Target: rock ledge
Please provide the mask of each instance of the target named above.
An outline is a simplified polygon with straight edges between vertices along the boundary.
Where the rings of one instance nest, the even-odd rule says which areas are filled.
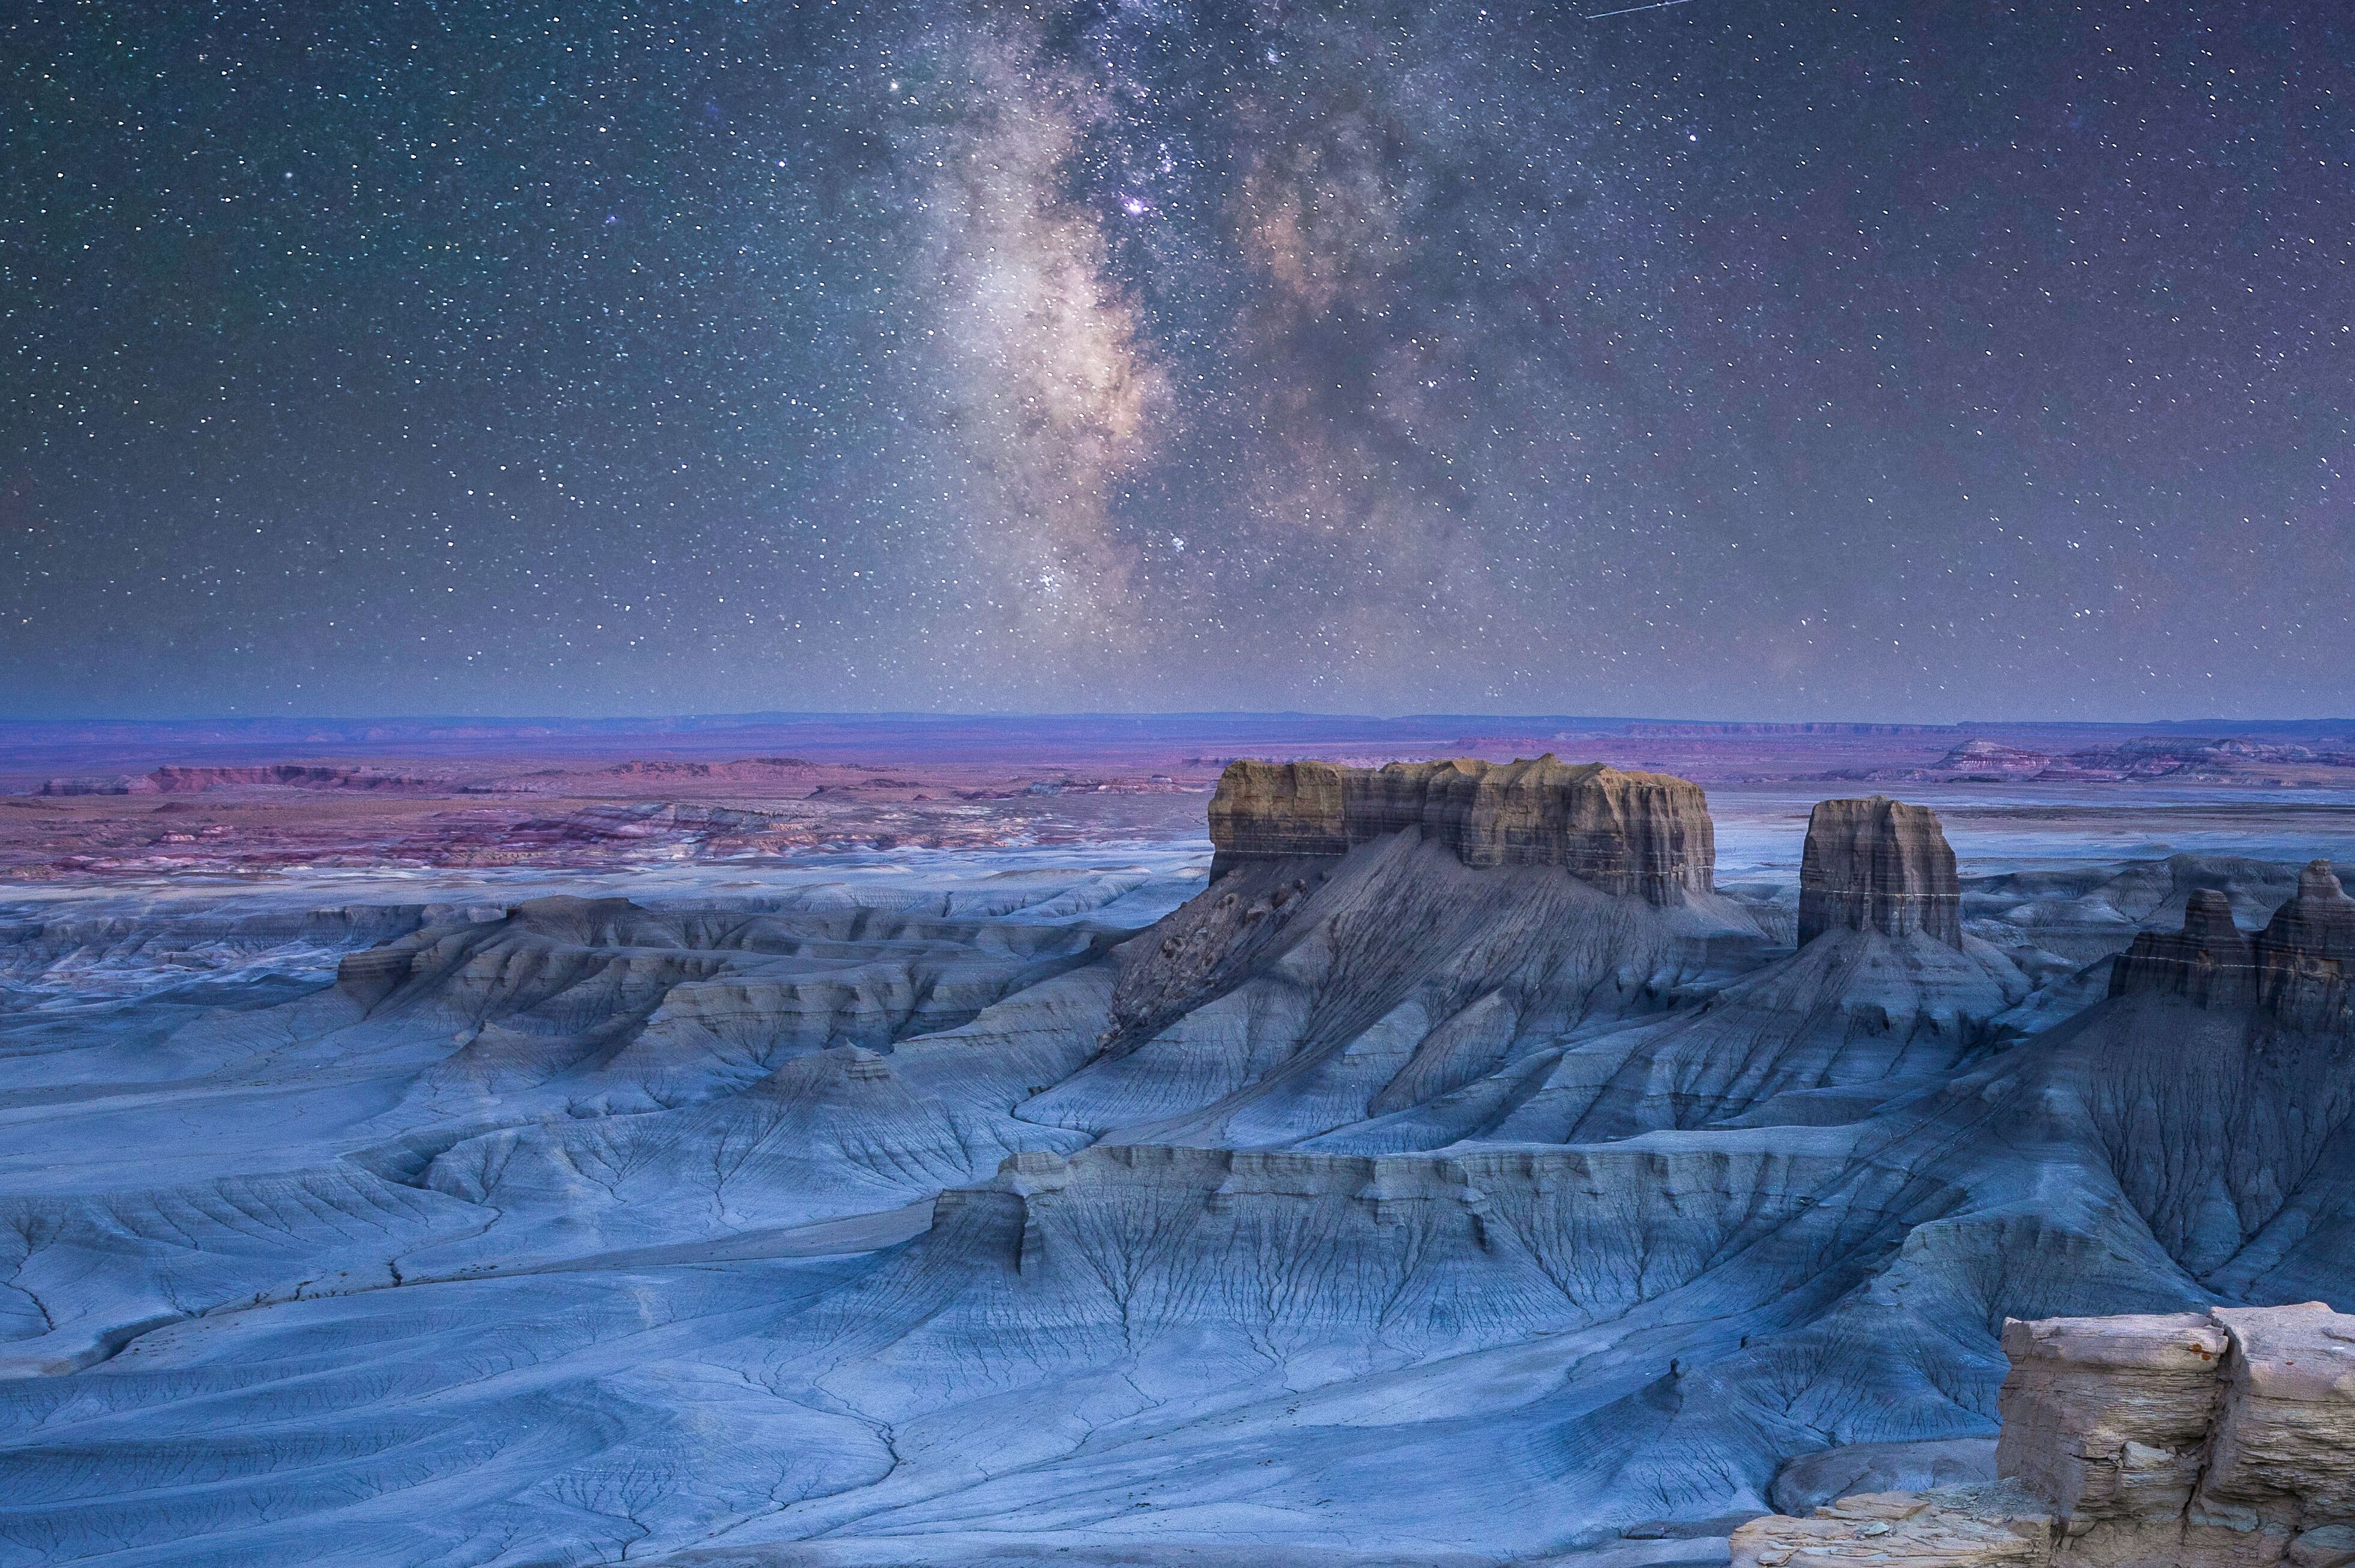
[[[2315,1302],[2288,1307],[2217,1307],[2204,1313],[2007,1322],[2003,1342],[2012,1368],[2002,1388],[1997,1485],[1844,1498],[1805,1519],[1771,1515],[1745,1523],[1732,1538],[1732,1568],[1816,1568],[1869,1561],[1925,1568],[2343,1568],[2355,1563],[2355,1318]]]

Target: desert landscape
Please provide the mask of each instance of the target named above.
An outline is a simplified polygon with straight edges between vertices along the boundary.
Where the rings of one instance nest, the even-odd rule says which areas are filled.
[[[329,5],[15,0],[0,10],[0,1568],[2355,1568],[2355,8],[1525,0],[337,0]]]
[[[1992,773],[1987,734],[1614,724],[1583,753],[1421,759],[1415,724],[1364,720],[1278,746],[1279,720],[1146,723],[1108,741],[1082,721],[976,725],[960,738],[842,721],[670,738],[401,734],[264,760],[277,736],[80,732],[19,753],[0,902],[1,1508],[5,1561],[263,1563],[1828,1563],[1903,1539],[1918,1563],[2128,1562],[2326,1561],[2355,1509],[2322,1482],[2277,1475],[2236,1534],[2177,1503],[2071,1536],[2078,1495],[1994,1490],[2021,1323],[2130,1315],[2355,1306],[2355,1017],[2342,976],[2355,960],[2355,808],[2335,734],[2070,734],[2041,754],[2174,765]],[[2325,1430],[2355,1438],[2355,1337],[2323,1336]]]

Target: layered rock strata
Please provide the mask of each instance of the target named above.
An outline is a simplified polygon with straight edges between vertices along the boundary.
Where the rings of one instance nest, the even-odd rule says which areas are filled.
[[[2345,892],[2328,860],[2316,859],[2302,872],[2296,894],[2281,907],[2253,944],[2259,1006],[2284,1025],[2303,1029],[2347,1029],[2353,1023],[2348,981],[2355,967],[2355,901]]]
[[[1998,1451],[1998,1474],[2019,1481],[2051,1503],[2059,1519],[2097,1521],[2165,1518],[2182,1514],[2199,1481],[2205,1442],[2217,1403],[2218,1371],[2231,1345],[2223,1326],[2202,1312],[2007,1322],[2002,1344],[2011,1365],[1998,1400],[2004,1429]]]
[[[1359,769],[1316,762],[1280,763],[1240,760],[1225,769],[1209,811],[1214,880],[1247,862],[1338,856],[1383,836],[1413,829],[1450,848],[1466,867],[1557,866],[1608,892],[1638,895],[1664,906],[1712,891],[1714,832],[1702,789],[1685,780],[1664,774],[1622,772],[1602,763],[1571,765],[1550,754],[1501,765],[1470,759]]]
[[[2012,1366],[2000,1393],[1999,1485],[1849,1497],[1804,1520],[1774,1515],[1746,1523],[1732,1539],[1734,1568],[1815,1568],[1862,1560],[1953,1568],[2019,1563],[2035,1568],[2211,1568],[2288,1563],[2299,1568],[2341,1568],[2355,1562],[2355,1319],[2321,1304],[2007,1323],[2002,1344]]]
[[[1732,1542],[1732,1568],[1841,1568],[1863,1563],[1911,1568],[2051,1568],[2053,1520],[2033,1497],[2013,1487],[1976,1487],[1922,1493],[1891,1492],[1852,1495],[1819,1509],[1806,1520],[1773,1515],[1737,1529]]]
[[[2251,1005],[2256,996],[2255,970],[2251,942],[2235,925],[2229,898],[2219,890],[2200,889],[2190,894],[2180,933],[2147,932],[2140,934],[2112,969],[2110,996],[2171,995],[2183,997],[2196,1006],[2222,1008]]]
[[[2346,1030],[2355,1026],[2347,978],[2355,971],[2355,899],[2347,895],[2328,861],[2317,859],[2304,869],[2296,892],[2253,939],[2237,930],[2227,898],[2219,891],[2205,889],[2190,895],[2180,933],[2144,933],[2119,960],[2113,972],[2110,996],[2173,995],[2206,1008],[2255,1008],[2271,1023],[2302,1031]]]
[[[1958,949],[1963,945],[1957,863],[1934,814],[1926,808],[1877,795],[1867,799],[1826,800],[1814,806],[1803,851],[1798,937],[1802,944],[1834,930],[1876,931],[1894,936],[1919,931]]]

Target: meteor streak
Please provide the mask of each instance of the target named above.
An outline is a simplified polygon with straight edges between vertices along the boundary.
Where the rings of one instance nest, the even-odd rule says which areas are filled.
[[[1652,0],[1650,3],[1602,13],[1588,15],[1584,19],[1594,20],[1653,10],[1686,4],[1689,0]]]

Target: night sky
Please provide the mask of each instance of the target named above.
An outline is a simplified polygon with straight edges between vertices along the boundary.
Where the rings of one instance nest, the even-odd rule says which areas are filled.
[[[1696,0],[1612,16],[1592,5],[1048,5],[12,3],[0,36],[0,713],[644,713],[797,709],[1301,709],[1871,719],[2333,715],[2355,712],[2355,11],[2341,4],[2026,5]]]

